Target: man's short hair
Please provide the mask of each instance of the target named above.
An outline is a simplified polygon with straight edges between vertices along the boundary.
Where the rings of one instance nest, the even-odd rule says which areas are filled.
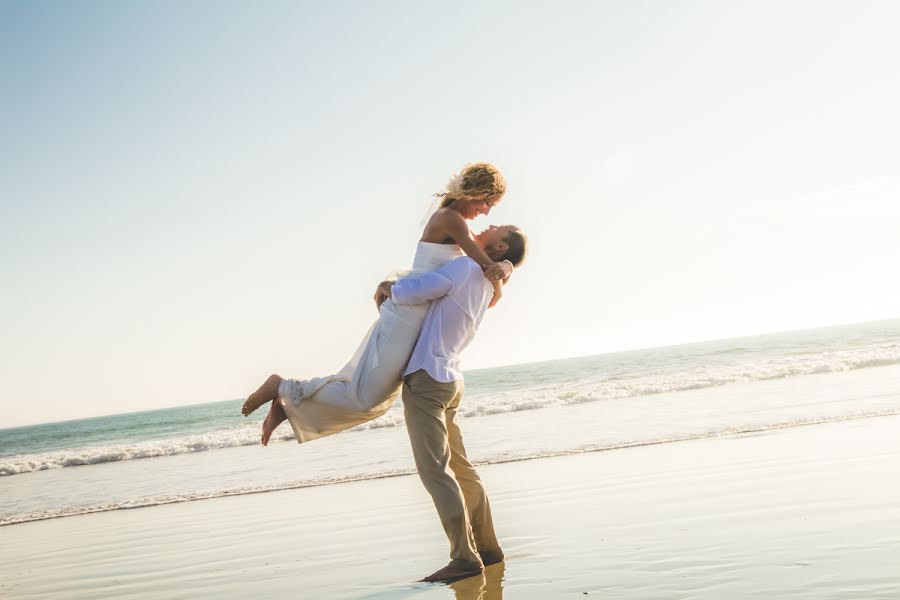
[[[497,258],[497,263],[508,259],[514,267],[519,267],[525,259],[527,248],[527,238],[520,230],[516,229],[509,232],[503,241],[509,246],[504,254]]]

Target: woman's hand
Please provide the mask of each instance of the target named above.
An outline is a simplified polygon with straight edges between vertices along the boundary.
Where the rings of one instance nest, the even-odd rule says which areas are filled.
[[[507,280],[511,275],[514,269],[512,264],[508,259],[500,262],[495,262],[489,265],[483,266],[484,275],[491,281]]]
[[[383,281],[378,286],[375,293],[374,298],[376,306],[379,310],[384,301],[391,298],[391,288],[394,282],[390,281]]]

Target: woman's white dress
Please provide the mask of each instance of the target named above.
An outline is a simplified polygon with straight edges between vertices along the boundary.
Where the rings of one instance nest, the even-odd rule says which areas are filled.
[[[337,374],[306,380],[284,380],[279,388],[279,398],[299,442],[305,442],[342,431],[380,416],[390,408],[400,393],[403,372],[415,346],[428,304],[399,306],[388,300],[381,305],[379,318],[366,335],[350,362]],[[413,273],[435,269],[463,254],[458,245],[419,242],[413,264]]]

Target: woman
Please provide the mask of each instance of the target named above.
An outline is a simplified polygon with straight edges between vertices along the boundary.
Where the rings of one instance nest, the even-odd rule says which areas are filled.
[[[268,401],[275,399],[263,424],[262,443],[266,446],[273,431],[284,420],[288,418],[300,443],[342,431],[382,415],[389,409],[400,393],[401,374],[414,348],[428,304],[397,306],[389,299],[381,304],[379,318],[370,330],[348,364],[337,374],[306,380],[285,379],[273,374],[244,403],[242,413],[246,416]],[[465,221],[490,212],[500,201],[506,190],[506,182],[498,169],[489,163],[470,163],[449,181],[439,209],[429,219],[418,245],[413,265],[413,272],[435,269],[465,253],[481,265],[487,278],[494,284],[495,296],[492,305],[500,298],[501,282],[508,279],[514,267],[508,260],[496,263],[475,243]]]

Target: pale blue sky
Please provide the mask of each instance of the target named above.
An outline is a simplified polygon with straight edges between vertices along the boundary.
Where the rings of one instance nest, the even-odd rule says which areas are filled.
[[[336,370],[351,353],[376,314],[370,298],[375,285],[388,271],[409,265],[431,195],[468,160],[492,160],[506,173],[510,192],[492,215],[473,224],[515,223],[529,232],[534,250],[463,360],[471,368],[805,327],[900,316],[898,219],[900,215],[900,82],[900,6],[892,2],[621,2],[0,2],[0,390],[5,408],[0,427],[245,396],[270,371],[303,378]]]

